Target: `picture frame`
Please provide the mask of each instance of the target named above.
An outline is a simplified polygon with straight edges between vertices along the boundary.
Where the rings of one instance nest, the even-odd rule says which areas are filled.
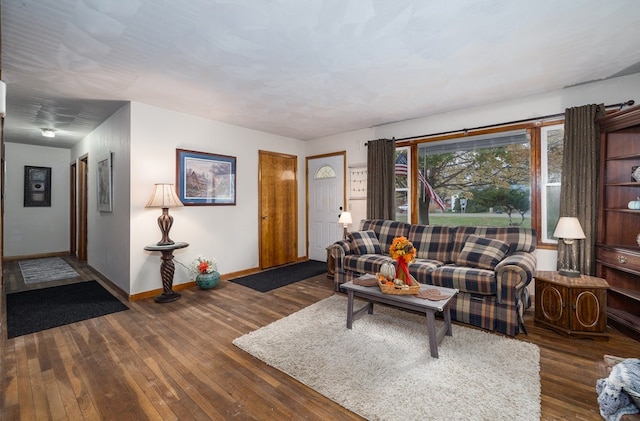
[[[96,170],[97,174],[97,207],[100,212],[113,212],[113,185],[112,162],[112,153],[109,153],[107,157],[98,161]]]
[[[25,166],[24,169],[24,199],[23,203],[24,207],[51,207],[51,167]]]
[[[178,197],[185,206],[204,205],[236,205],[236,157],[182,149],[176,149],[176,184]]]

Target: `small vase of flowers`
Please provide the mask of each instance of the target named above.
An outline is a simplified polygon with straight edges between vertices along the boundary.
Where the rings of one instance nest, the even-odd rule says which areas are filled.
[[[218,285],[221,276],[217,270],[217,263],[215,259],[211,259],[198,256],[191,262],[191,269],[192,273],[196,274],[195,279],[197,285],[202,289],[211,289]]]

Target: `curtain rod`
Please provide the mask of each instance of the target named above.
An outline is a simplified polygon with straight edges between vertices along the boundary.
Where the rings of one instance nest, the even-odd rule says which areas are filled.
[[[539,120],[561,117],[565,115],[565,113],[559,113],[525,119],[506,122],[488,125],[449,131],[421,135],[395,139],[395,141],[402,141],[434,136],[438,136],[461,132],[467,133],[466,132],[474,130],[478,130],[502,126],[529,122]],[[625,102],[614,104],[606,105],[605,109],[620,107],[631,106],[635,104],[635,100],[629,100]],[[364,143],[366,147],[368,142]]]

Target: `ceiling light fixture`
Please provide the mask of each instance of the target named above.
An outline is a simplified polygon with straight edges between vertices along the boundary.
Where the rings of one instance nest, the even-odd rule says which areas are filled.
[[[43,137],[54,138],[56,135],[56,133],[54,129],[41,128],[41,133]]]

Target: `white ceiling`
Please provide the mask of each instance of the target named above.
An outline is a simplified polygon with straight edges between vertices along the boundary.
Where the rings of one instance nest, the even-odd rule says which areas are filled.
[[[225,0],[2,0],[2,79],[8,84],[5,141],[43,144],[40,127],[56,128],[58,145],[69,148],[127,101],[136,101],[249,128],[303,140],[525,96],[640,71],[640,0]]]

